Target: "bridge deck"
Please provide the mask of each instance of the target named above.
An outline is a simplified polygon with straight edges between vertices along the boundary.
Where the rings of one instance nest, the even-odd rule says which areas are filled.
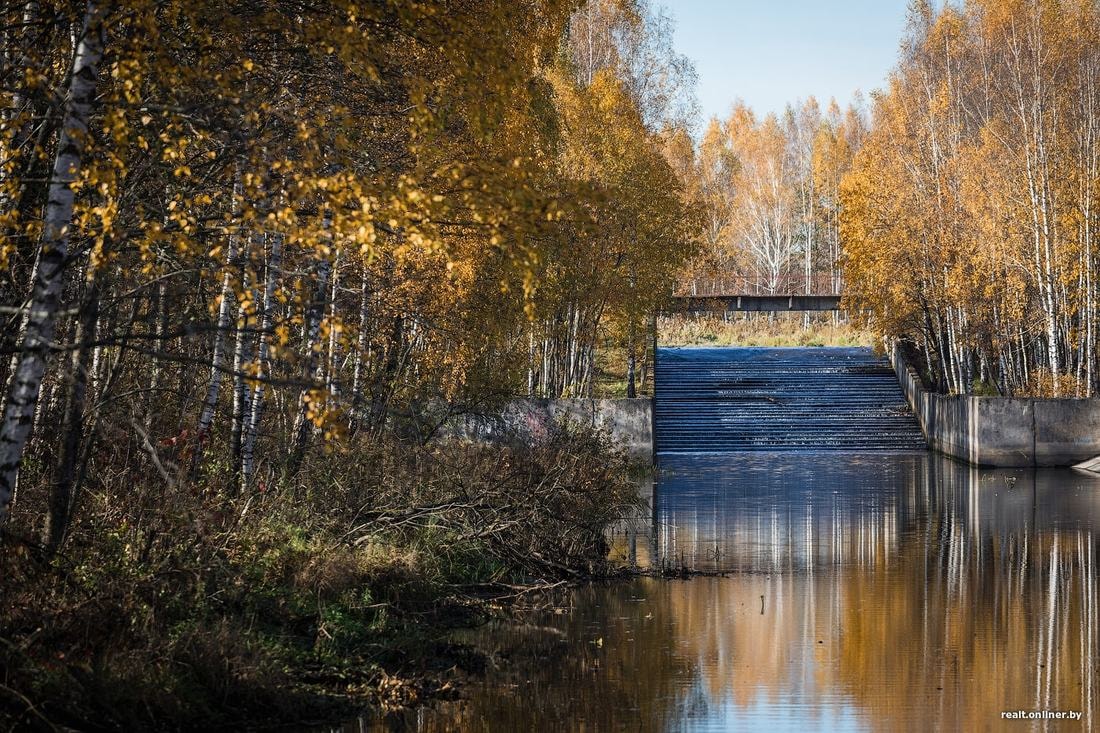
[[[670,305],[669,312],[730,312],[831,311],[840,310],[841,295],[796,295],[792,294],[762,295],[745,295],[727,294],[717,295],[674,296]]]

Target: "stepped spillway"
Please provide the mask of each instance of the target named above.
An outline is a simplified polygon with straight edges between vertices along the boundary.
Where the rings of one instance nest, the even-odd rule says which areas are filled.
[[[665,347],[658,349],[654,411],[656,449],[659,454],[797,450],[907,451],[926,449],[926,442],[886,359],[865,348],[815,348]]]

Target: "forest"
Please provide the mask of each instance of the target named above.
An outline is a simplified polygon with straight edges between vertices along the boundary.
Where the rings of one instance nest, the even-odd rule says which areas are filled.
[[[699,211],[673,161],[694,113],[692,65],[671,48],[671,20],[641,0],[288,1],[6,0],[0,3],[0,268],[4,401],[0,434],[1,720],[40,727],[98,719],[105,728],[188,727],[224,716],[303,716],[326,706],[407,704],[441,684],[406,660],[447,659],[432,630],[484,612],[488,598],[598,571],[606,553],[602,529],[633,502],[624,460],[598,435],[563,427],[535,444],[474,446],[436,438],[452,416],[487,411],[512,395],[577,396],[593,392],[597,342],[628,354],[632,394],[655,308],[696,248]]]
[[[835,294],[843,292],[840,226],[840,185],[862,143],[867,128],[862,101],[858,96],[844,110],[832,99],[824,111],[814,97],[787,106],[783,114],[760,116],[738,99],[726,119],[712,118],[703,130],[687,180],[704,214],[699,236],[701,250],[684,271],[682,288],[688,292]]]
[[[934,387],[943,393],[1094,398],[1100,385],[1097,339],[1100,280],[1100,10],[1096,0],[913,0],[897,63],[884,88],[842,104],[809,98],[762,116],[742,102],[700,126],[693,63],[675,48],[672,16],[648,0],[0,0],[0,726],[48,729],[98,720],[102,728],[155,729],[330,718],[369,706],[385,711],[453,693],[453,670],[485,666],[441,631],[482,620],[533,590],[608,574],[606,529],[638,505],[628,460],[601,432],[564,425],[488,444],[454,439],[453,421],[494,414],[511,398],[635,397],[652,389],[655,339],[773,345],[904,341]],[[854,323],[783,319],[685,322],[657,318],[675,293],[840,294]]]
[[[1100,9],[1093,0],[970,0],[939,9],[931,2],[914,2],[897,66],[885,90],[874,97],[870,128],[841,187],[840,231],[844,252],[845,295],[851,308],[864,310],[879,332],[911,343],[925,366],[927,380],[946,393],[1089,398],[1097,393],[1097,278],[1100,211]]]
[[[813,98],[761,119],[743,104],[735,104],[727,119],[712,119],[702,134],[687,181],[702,209],[701,252],[686,269],[680,289],[689,292],[843,293],[848,313],[868,332],[909,343],[930,385],[944,393],[1053,397],[1092,397],[1100,387],[1097,335],[1100,204],[1100,8],[1094,0],[972,0],[944,4],[914,0],[896,65],[884,89],[872,92],[868,106],[858,96],[843,112],[834,100],[823,112]]]

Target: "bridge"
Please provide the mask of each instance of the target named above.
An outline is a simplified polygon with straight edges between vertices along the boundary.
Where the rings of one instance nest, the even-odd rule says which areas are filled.
[[[760,278],[742,273],[727,273],[724,277],[696,278],[681,282],[666,308],[667,315],[725,312],[782,312],[797,311],[804,312],[837,311],[841,309],[840,281],[830,273],[814,273],[808,277],[792,271],[766,285]]]
[[[747,294],[706,294],[704,295],[677,295],[672,297],[666,313],[670,314],[683,313],[732,312],[840,311],[841,295]]]

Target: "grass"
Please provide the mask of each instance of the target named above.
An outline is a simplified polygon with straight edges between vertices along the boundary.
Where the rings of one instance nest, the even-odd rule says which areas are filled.
[[[760,347],[815,346],[873,346],[876,341],[873,333],[862,329],[845,319],[840,319],[829,313],[804,314],[800,313],[746,313],[723,316],[705,315],[694,317],[663,317],[658,321],[659,340],[662,345],[675,346],[703,345]]]

